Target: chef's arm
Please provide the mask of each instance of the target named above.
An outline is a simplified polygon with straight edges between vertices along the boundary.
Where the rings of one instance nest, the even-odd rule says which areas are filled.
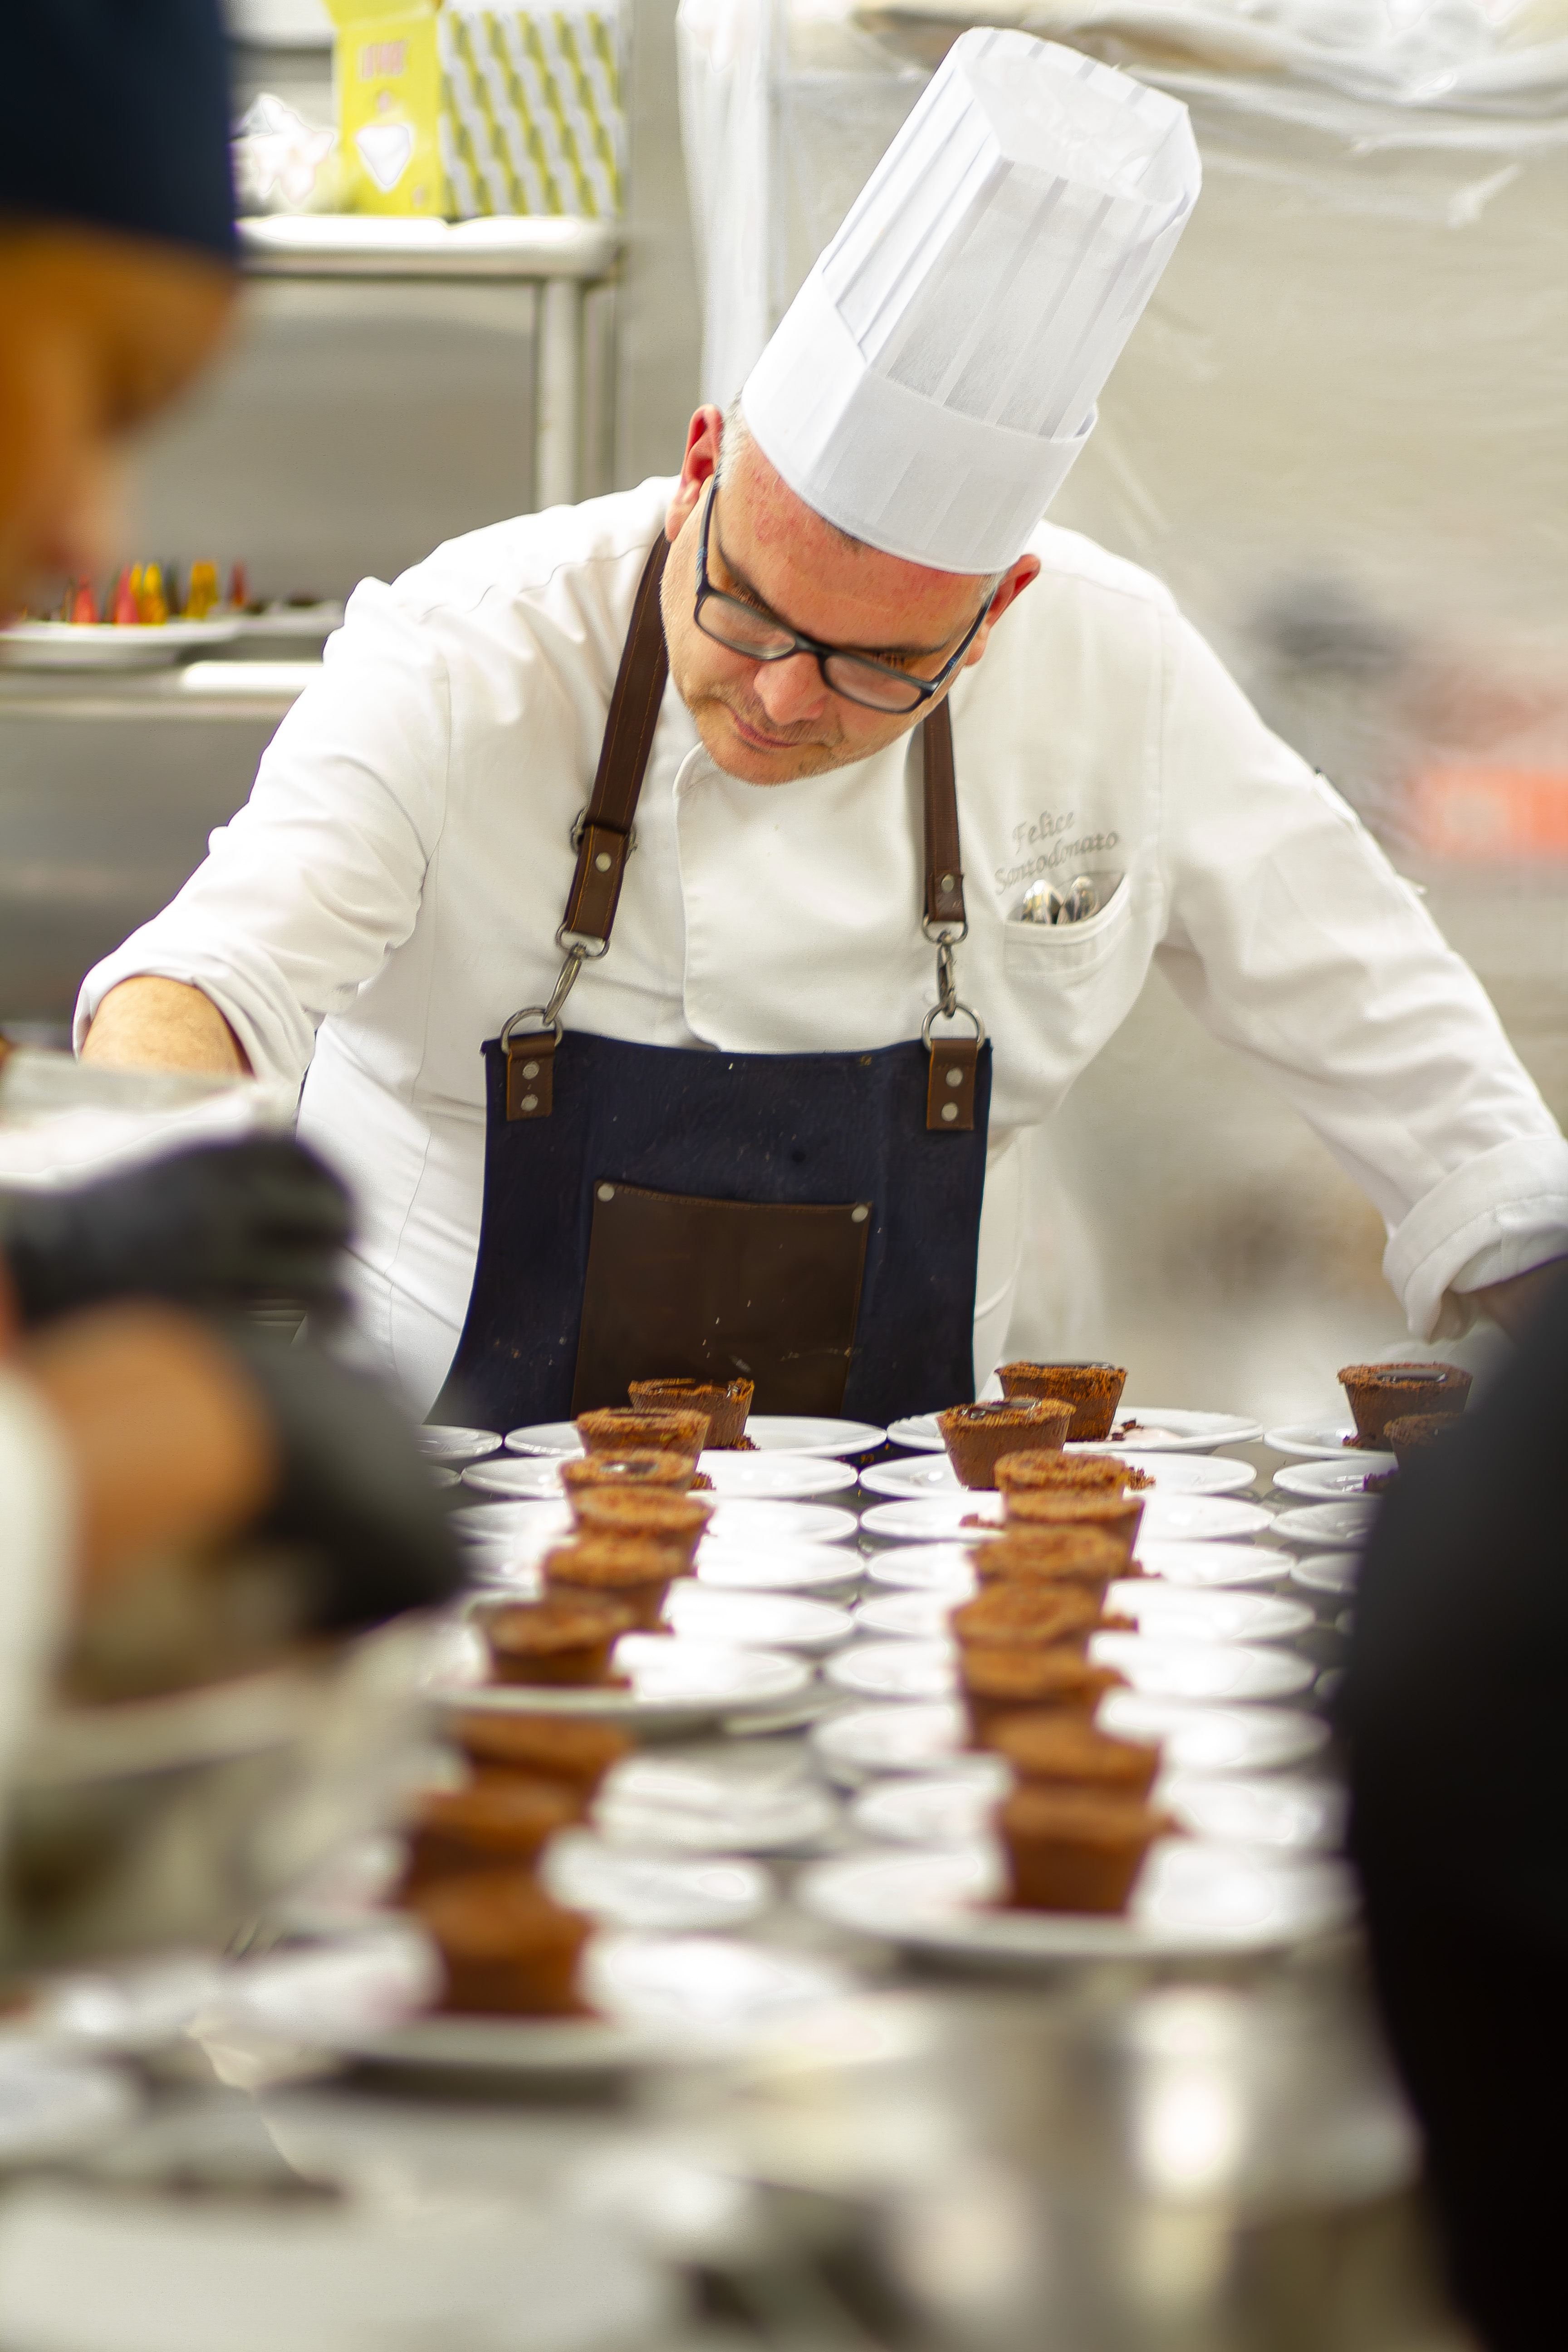
[[[405,602],[399,591],[372,581],[354,592],[344,627],[330,643],[322,674],[296,702],[264,754],[248,803],[210,838],[208,856],[171,904],[87,975],[77,1009],[75,1044],[105,1062],[252,1074],[264,1080],[298,1087],[310,1066],[321,1022],[346,1009],[414,928],[446,817],[450,731],[446,653],[438,621]]]
[[[1419,1337],[1454,1337],[1479,1307],[1512,1331],[1528,1320],[1549,1265],[1568,1255],[1568,1147],[1474,974],[1448,947],[1419,899],[1338,794],[1267,729],[1196,633],[1169,618],[1162,731],[1161,870],[1167,896],[1160,963],[1188,1007],[1300,1111],[1383,1214],[1389,1234],[1383,1269]]]
[[[251,1074],[251,1064],[227,1020],[201,989],[186,983],[144,973],[121,982],[102,999],[80,1047],[81,1060],[128,1068],[183,1069],[225,1076]]]
[[[1512,1278],[1479,1287],[1470,1294],[1475,1305],[1511,1338],[1518,1340],[1535,1318],[1542,1301],[1568,1264],[1568,1257],[1556,1256]]]

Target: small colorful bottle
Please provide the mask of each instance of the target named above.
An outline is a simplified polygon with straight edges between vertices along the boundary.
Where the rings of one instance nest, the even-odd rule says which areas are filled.
[[[122,570],[116,585],[113,599],[112,620],[114,626],[140,626],[141,618],[137,593],[138,571],[132,568]]]
[[[183,615],[188,620],[200,620],[208,616],[220,603],[219,570],[215,562],[204,559],[192,562]]]
[[[165,625],[169,618],[169,608],[164,595],[161,567],[155,562],[148,563],[142,571],[137,585],[137,602],[142,625],[145,626],[158,626]]]
[[[70,601],[69,620],[74,625],[97,625],[100,616],[90,582],[83,581],[76,584],[74,594]]]
[[[231,570],[227,599],[227,607],[236,613],[248,610],[249,601],[248,581],[244,562],[236,562]]]

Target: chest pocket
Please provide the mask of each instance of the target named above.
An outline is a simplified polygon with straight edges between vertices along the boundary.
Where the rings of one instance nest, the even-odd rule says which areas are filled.
[[[1050,924],[1009,920],[1004,925],[1004,964],[1008,979],[1022,982],[1073,982],[1098,971],[1114,952],[1130,919],[1131,900],[1129,878],[1123,874],[1106,904],[1092,916],[1079,922]]]

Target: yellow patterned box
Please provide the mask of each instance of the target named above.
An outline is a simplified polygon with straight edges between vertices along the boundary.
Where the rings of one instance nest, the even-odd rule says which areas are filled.
[[[483,215],[553,214],[614,219],[621,210],[625,140],[620,64],[620,19],[616,4],[525,9],[466,5],[459,0],[409,0],[390,9],[384,0],[327,0],[338,26],[335,62],[340,145],[352,207],[360,211],[463,218]]]

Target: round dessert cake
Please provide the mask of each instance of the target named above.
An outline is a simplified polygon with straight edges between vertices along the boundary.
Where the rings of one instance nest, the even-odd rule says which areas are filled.
[[[703,1443],[709,1448],[730,1450],[743,1445],[746,1422],[753,1402],[754,1383],[747,1378],[722,1384],[671,1378],[632,1381],[629,1385],[630,1402],[637,1411],[699,1411],[707,1416],[707,1432]]]
[[[973,1489],[994,1487],[995,1465],[1005,1454],[1028,1449],[1042,1450],[1061,1446],[1070,1414],[1056,1402],[989,1401],[952,1407],[935,1415],[953,1470],[963,1486]]]
[[[1018,1360],[999,1367],[998,1374],[1005,1398],[1059,1399],[1072,1405],[1072,1418],[1066,1435],[1070,1442],[1100,1442],[1110,1436],[1126,1379],[1126,1369],[1098,1361],[1046,1363]]]
[[[552,1685],[594,1685],[607,1680],[612,1646],[618,1638],[637,1626],[634,1612],[613,1600],[577,1591],[546,1595],[539,1601],[509,1604],[488,1613],[481,1622],[490,1649],[496,1678],[500,1682]]]
[[[1374,1450],[1382,1447],[1385,1427],[1390,1419],[1410,1416],[1455,1415],[1465,1410],[1473,1378],[1463,1367],[1442,1362],[1412,1360],[1342,1367],[1337,1376],[1344,1388],[1355,1423],[1359,1444]]]

